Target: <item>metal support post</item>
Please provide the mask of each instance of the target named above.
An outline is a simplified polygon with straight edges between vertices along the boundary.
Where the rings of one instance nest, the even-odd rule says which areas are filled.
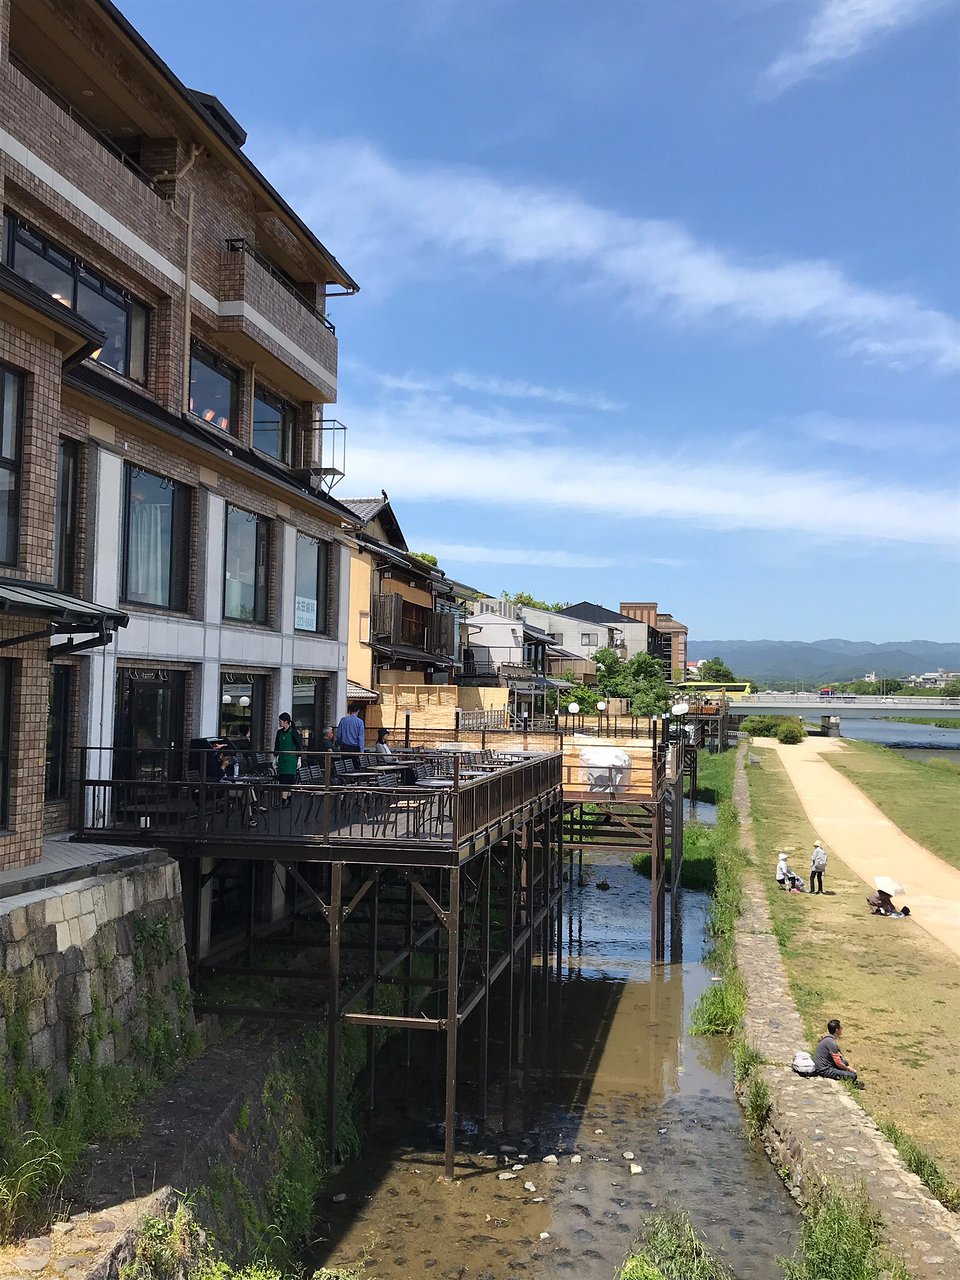
[[[329,986],[327,1010],[327,1072],[326,1127],[329,1163],[336,1162],[337,1080],[339,1037],[340,968],[343,914],[342,889],[343,863],[331,863],[331,889],[328,919],[329,925]]]
[[[448,937],[447,974],[446,1050],[445,1160],[445,1177],[453,1179],[455,1170],[457,1065],[459,978],[460,884],[460,868],[451,869],[449,880],[449,905],[446,924]]]

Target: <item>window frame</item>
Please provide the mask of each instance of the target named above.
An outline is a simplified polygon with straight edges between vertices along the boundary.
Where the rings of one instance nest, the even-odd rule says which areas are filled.
[[[288,467],[293,466],[294,443],[299,420],[299,411],[296,405],[277,394],[262,384],[254,382],[251,430],[251,444],[254,449]],[[267,407],[279,411],[281,416],[280,435],[277,453],[256,444],[256,403],[259,399]]]
[[[60,436],[58,443],[55,500],[53,551],[54,558],[52,578],[56,588],[68,594],[72,594],[75,584],[77,562],[79,493],[80,453],[80,442],[72,437]]]
[[[207,418],[190,408],[190,417],[213,431],[235,438],[239,438],[242,371],[211,349],[195,338],[191,338],[190,349],[190,387],[189,404],[193,404],[192,386],[193,382],[193,366],[195,360],[206,368],[224,378],[231,386],[229,416],[227,426],[220,426],[213,417]]]
[[[68,771],[69,732],[73,690],[73,667],[63,663],[52,663],[49,675],[44,784],[44,802],[63,800],[68,794],[69,782]],[[51,772],[56,774],[55,781],[51,786]],[[57,714],[59,710],[59,725]]]
[[[128,461],[125,465],[123,482],[120,560],[120,602],[135,608],[159,609],[171,612],[184,613],[189,611],[189,570],[192,529],[192,494],[188,486]],[[172,490],[169,574],[167,586],[167,604],[133,599],[129,595],[131,487],[137,473],[151,477]]]
[[[119,368],[102,358],[103,347],[88,358],[140,386],[146,386],[150,338],[151,309],[122,286],[117,284],[84,259],[63,248],[16,213],[7,209],[4,213],[4,263],[26,280],[15,266],[17,243],[23,244],[24,250],[51,262],[55,256],[64,261],[55,263],[59,270],[70,275],[72,282],[72,294],[69,301],[57,295],[57,299],[79,315],[85,315],[78,307],[81,286],[99,294],[123,311],[126,320],[124,337],[123,368]],[[134,351],[133,333],[136,327],[135,316],[142,320],[142,350]],[[39,243],[42,251],[39,255],[34,245],[27,242],[23,233]]]
[[[272,522],[269,518],[232,503],[226,503],[224,517],[224,546],[222,584],[222,619],[228,622],[237,622],[260,626],[269,625],[271,529]],[[253,581],[254,589],[253,617],[243,617],[227,612],[227,563],[229,551],[230,518],[233,512],[256,522],[255,557]],[[263,572],[262,591],[260,581],[261,568]]]
[[[581,647],[599,647],[599,632],[582,632],[580,641]]]
[[[0,831],[10,831],[10,751],[12,734],[14,681],[14,671],[15,661],[10,659],[0,659]]]
[[[9,551],[5,556],[0,543],[0,564],[14,566],[19,563],[22,465],[26,387],[26,374],[21,370],[5,362],[0,362],[0,425],[6,413],[7,380],[9,376],[15,387],[16,403],[14,409],[14,456],[8,458],[4,451],[2,437],[4,433],[0,429],[0,470],[12,478],[8,492],[12,509],[12,525]]]
[[[322,635],[326,636],[330,634],[330,598],[329,581],[331,544],[326,540],[297,530],[294,572],[294,630],[309,635]],[[304,543],[312,543],[317,549],[317,565],[315,585],[316,593],[316,623],[314,627],[298,626],[297,619],[297,590],[298,567],[297,563],[302,539]]]

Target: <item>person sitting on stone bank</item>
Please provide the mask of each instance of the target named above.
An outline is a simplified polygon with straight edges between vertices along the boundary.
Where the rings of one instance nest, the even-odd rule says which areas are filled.
[[[864,1089],[863,1084],[858,1081],[858,1075],[841,1053],[837,1037],[841,1034],[843,1029],[839,1019],[831,1019],[827,1025],[827,1034],[818,1042],[813,1056],[818,1076],[830,1079],[849,1080],[859,1089]]]

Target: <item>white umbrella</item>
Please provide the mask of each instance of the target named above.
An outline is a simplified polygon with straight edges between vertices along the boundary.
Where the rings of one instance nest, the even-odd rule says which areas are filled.
[[[892,897],[906,893],[903,886],[897,881],[891,877],[887,876],[876,876],[874,880],[876,888]]]

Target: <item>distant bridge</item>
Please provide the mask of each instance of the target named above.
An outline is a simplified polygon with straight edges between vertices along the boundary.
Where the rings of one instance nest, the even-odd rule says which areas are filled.
[[[865,716],[872,718],[922,717],[927,718],[955,718],[960,729],[960,697],[916,697],[840,694],[829,696],[821,696],[814,693],[757,693],[731,699],[728,704],[730,716],[791,714],[822,717]]]

